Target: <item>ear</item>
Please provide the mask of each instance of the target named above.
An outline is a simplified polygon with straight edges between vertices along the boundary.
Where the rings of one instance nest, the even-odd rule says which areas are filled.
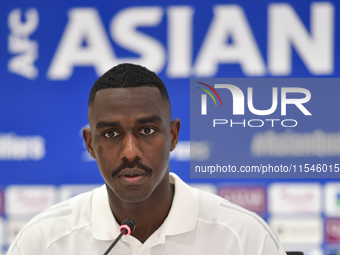
[[[172,152],[175,148],[178,142],[180,127],[180,121],[179,119],[175,119],[171,122],[170,126],[171,130],[170,129],[171,135],[171,145],[170,149]]]
[[[91,132],[89,128],[88,127],[84,127],[86,128],[83,128],[83,136],[86,146],[87,150],[91,156],[91,157],[95,159],[95,155],[92,145],[92,141]]]

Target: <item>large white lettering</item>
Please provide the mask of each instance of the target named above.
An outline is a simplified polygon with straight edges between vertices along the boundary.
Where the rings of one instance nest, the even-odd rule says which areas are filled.
[[[198,76],[214,76],[218,70],[218,65],[221,63],[239,63],[243,72],[247,75],[265,75],[265,66],[253,35],[242,8],[236,5],[222,5],[214,7],[214,17],[196,61],[195,66],[195,71]],[[230,36],[234,42],[230,45],[225,43]]]
[[[334,30],[334,8],[331,3],[327,2],[321,3],[313,3],[311,6],[310,36],[299,18],[292,7],[287,4],[270,4],[269,9],[268,22],[269,26],[268,37],[269,37],[268,48],[268,63],[270,72],[275,75],[289,75],[291,72],[292,62],[291,45],[295,47],[296,50],[304,62],[311,73],[317,75],[331,74],[333,71],[333,52]]]
[[[76,8],[69,11],[69,21],[47,74],[48,78],[55,80],[64,80],[69,78],[72,74],[75,66],[94,66],[97,75],[101,75],[115,64],[115,56],[97,10],[92,8]],[[82,45],[85,41],[85,46]]]
[[[213,17],[197,56],[193,55],[194,16],[195,10],[192,6],[170,6],[165,9],[159,6],[151,7],[133,7],[122,10],[112,17],[109,27],[110,35],[113,41],[121,47],[139,56],[136,57],[117,57],[97,10],[93,8],[75,8],[68,11],[69,19],[47,74],[48,79],[65,80],[72,76],[74,68],[80,66],[93,66],[97,74],[100,75],[114,65],[123,62],[132,62],[143,65],[156,72],[162,71],[167,63],[166,74],[172,78],[183,78],[193,76],[201,76],[210,77],[216,75],[221,64],[239,64],[241,69],[246,76],[261,76],[266,75],[266,67],[253,34],[242,7],[235,5],[218,5],[213,8]],[[268,72],[272,75],[290,75],[292,68],[292,48],[294,47],[310,73],[317,75],[333,74],[334,64],[334,6],[328,2],[311,3],[310,30],[306,28],[290,4],[270,4],[268,10]],[[15,57],[26,57],[25,61],[21,59],[14,63],[14,58],[10,60],[9,70],[29,78],[38,76],[31,70],[36,70],[33,64],[37,56],[37,51],[34,51],[36,55],[23,54]],[[166,12],[167,30],[167,43],[163,42],[137,29],[141,27],[158,27],[161,23]],[[14,50],[15,43],[9,43],[10,53],[18,52],[18,48]],[[275,108],[271,108],[267,110],[260,110],[264,114]],[[16,33],[10,24],[11,35]],[[251,103],[250,109],[257,111]],[[30,41],[30,50],[34,44]],[[26,23],[30,20],[26,16]]]
[[[163,16],[163,10],[159,7],[133,7],[121,11],[111,20],[110,29],[111,35],[115,42],[125,48],[140,55],[140,58],[130,59],[125,59],[127,60],[120,59],[120,62],[133,62],[144,66],[156,72],[160,72],[165,64],[165,50],[161,43],[155,39],[140,32],[136,28],[139,26],[156,26],[160,23]]]
[[[191,75],[192,55],[192,38],[193,34],[192,30],[193,26],[193,17],[194,11],[192,7],[187,6],[169,7],[167,11],[168,21],[168,55],[169,57],[168,62],[167,73],[169,77],[188,77]]]

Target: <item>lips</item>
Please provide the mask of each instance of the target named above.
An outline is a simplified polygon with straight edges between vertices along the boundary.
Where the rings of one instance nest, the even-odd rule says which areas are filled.
[[[147,173],[144,171],[140,169],[124,169],[118,174],[118,178],[124,182],[130,184],[136,184],[140,182],[147,177]]]
[[[135,168],[131,169],[127,168],[128,169],[123,169],[118,175],[118,177],[127,176],[129,177],[140,176],[146,175],[146,172],[140,169]]]

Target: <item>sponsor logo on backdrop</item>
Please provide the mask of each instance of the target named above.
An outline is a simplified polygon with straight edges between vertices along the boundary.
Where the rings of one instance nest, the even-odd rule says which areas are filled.
[[[340,216],[340,183],[334,183],[336,182],[332,183],[326,183],[324,187],[324,197],[325,211],[325,215],[329,217],[331,217]]]
[[[257,213],[262,215],[266,213],[267,204],[266,203],[266,191],[265,187],[240,187],[220,186],[217,194],[229,201],[249,210]]]
[[[37,160],[35,161],[42,160],[44,157],[46,152],[45,143],[45,139],[41,136],[35,135],[37,136],[20,136],[14,133],[0,133],[0,161],[9,161],[32,160]]]
[[[75,67],[84,66],[93,66],[96,73],[100,75],[114,65],[123,62],[134,62],[147,67],[156,72],[160,72],[166,65],[166,74],[172,78],[179,78],[196,76],[201,77],[211,77],[217,74],[220,64],[239,64],[242,71],[246,76],[264,76],[268,74],[281,76],[290,75],[292,71],[292,52],[294,48],[309,72],[314,75],[331,75],[334,70],[334,8],[332,4],[327,2],[307,4],[305,9],[310,9],[310,20],[306,26],[300,19],[298,14],[290,4],[272,3],[265,7],[268,12],[268,23],[263,25],[267,29],[268,43],[266,54],[268,58],[266,62],[251,29],[255,24],[249,24],[246,14],[241,5],[214,5],[211,10],[203,10],[214,14],[196,56],[193,55],[194,29],[196,27],[195,6],[153,6],[129,7],[118,11],[108,24],[104,25],[99,11],[95,8],[73,8],[64,11],[68,19],[53,58],[47,72],[47,78],[51,80],[68,80],[72,75]],[[30,79],[37,78],[38,71],[34,64],[38,57],[38,43],[28,38],[38,29],[39,21],[38,9],[31,8],[27,10],[14,9],[8,13],[8,25],[10,32],[8,47],[10,54],[19,54],[9,60],[9,71]],[[138,27],[159,27],[164,19],[167,23],[168,42],[164,42],[140,31]],[[124,49],[137,54],[139,58],[117,58],[116,51],[112,45],[111,39]],[[228,38],[232,38],[232,43],[228,43]],[[50,24],[51,28],[57,24]]]
[[[337,243],[335,244],[340,244],[340,219],[326,219],[326,225],[325,230],[326,238],[325,238],[327,243],[332,244]]]
[[[323,241],[323,222],[321,218],[309,218],[303,217],[305,218],[272,218],[269,220],[269,224],[277,235],[280,240],[284,244],[295,244],[316,245],[320,245]]]
[[[56,203],[56,191],[54,186],[27,186],[11,185],[6,188],[5,193],[5,211],[7,215],[12,216],[21,216],[34,215],[46,209]]]
[[[313,213],[317,214],[321,213],[321,185],[317,183],[300,183],[296,184],[282,183],[274,183],[269,186],[268,191],[268,209],[270,213],[286,214],[307,213]]]
[[[310,91],[304,88],[290,87],[281,87],[281,116],[287,116],[287,105],[294,105],[306,116],[311,116],[311,114],[304,105],[306,103],[311,99],[311,95]],[[250,120],[243,119],[243,121],[232,119],[213,119],[213,127],[221,125],[227,125],[231,127],[247,127],[245,126],[256,128],[269,126],[274,127],[278,125],[291,128],[298,126],[298,121],[294,119],[279,119],[269,118],[261,119],[257,119],[248,119]],[[232,110],[233,115],[245,115],[245,97],[243,91],[238,86],[230,84],[214,84],[214,88],[207,84],[200,82],[196,82],[208,87],[218,98],[222,107],[221,98],[215,89],[226,89],[231,92],[233,105]],[[278,87],[272,87],[272,105],[269,109],[263,110],[255,109],[253,102],[253,87],[247,87],[247,103],[248,109],[252,114],[260,116],[266,116],[275,112],[278,107]],[[210,96],[216,107],[217,103],[213,95],[206,89],[199,87],[197,87],[207,93],[201,95],[201,115],[207,115],[207,94]],[[293,94],[291,93],[303,95],[303,97],[299,96],[301,98],[288,98],[287,94]]]

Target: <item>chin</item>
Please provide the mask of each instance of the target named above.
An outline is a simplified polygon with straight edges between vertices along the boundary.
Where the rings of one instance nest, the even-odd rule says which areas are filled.
[[[119,199],[124,202],[127,203],[139,203],[144,201],[148,199],[148,196],[137,196],[139,195],[133,196],[134,195],[129,196],[123,195],[125,196],[119,196]]]
[[[151,193],[152,192],[143,192],[133,189],[133,187],[128,187],[131,188],[127,191],[121,192],[115,192],[116,195],[121,201],[129,203],[137,203],[142,202],[146,200],[150,197]]]

